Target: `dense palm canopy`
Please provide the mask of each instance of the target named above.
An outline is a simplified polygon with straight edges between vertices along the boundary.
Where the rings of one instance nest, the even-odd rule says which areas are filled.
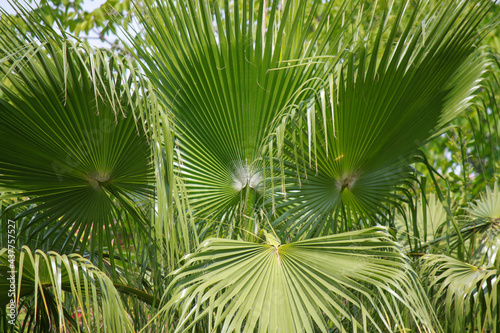
[[[496,5],[490,1],[299,1],[236,1],[146,0],[135,8],[141,30],[129,35],[126,53],[94,48],[66,33],[62,21],[51,25],[52,16],[18,6],[18,16],[0,15],[0,217],[2,232],[0,259],[0,324],[4,330],[34,331],[267,332],[433,332],[465,330],[499,331],[498,265],[500,194],[496,180],[499,158],[480,154],[481,171],[470,172],[463,156],[464,188],[445,182],[449,167],[436,166],[445,150],[431,146],[451,133],[473,133],[475,151],[488,152],[480,139],[500,140],[497,102],[499,61],[483,41],[495,22]],[[7,297],[13,257],[18,271],[15,296]],[[15,326],[10,324],[6,306],[14,298],[19,312]],[[473,174],[484,193],[467,188]],[[7,232],[14,226],[16,232],[14,252]],[[469,127],[459,123],[465,109]],[[467,206],[472,194],[478,201]]]

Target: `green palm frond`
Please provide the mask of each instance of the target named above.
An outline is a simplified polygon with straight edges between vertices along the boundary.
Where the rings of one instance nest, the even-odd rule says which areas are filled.
[[[350,220],[346,218],[353,213],[356,226],[361,219],[366,224],[374,224],[376,213],[387,213],[387,205],[398,199],[395,192],[410,176],[409,164],[416,161],[413,157],[417,149],[437,134],[467,106],[487,63],[486,58],[476,46],[481,37],[476,28],[492,4],[486,0],[475,7],[465,2],[450,1],[446,5],[440,3],[430,11],[419,2],[408,17],[404,15],[404,5],[394,19],[393,26],[389,26],[390,7],[378,27],[378,33],[359,42],[358,46],[345,57],[344,61],[330,76],[323,89],[312,99],[298,107],[294,114],[287,115],[276,134],[277,152],[287,163],[283,163],[285,182],[286,200],[282,205],[292,207],[275,222],[280,223],[288,219],[285,225],[290,231],[302,226],[302,233],[308,231],[319,235],[332,228],[334,216],[342,216],[344,224]]]
[[[125,211],[144,228],[149,228],[140,206],[148,205],[153,193],[149,146],[141,124],[136,124],[136,118],[141,117],[144,104],[132,65],[128,76],[123,67],[127,60],[62,39],[52,31],[47,32],[35,25],[25,36],[35,35],[27,47],[16,30],[3,23],[1,32],[3,41],[1,51],[3,56],[0,68],[3,75],[0,104],[0,185],[18,191],[13,195],[27,199],[17,204],[28,208],[16,218],[31,217],[21,231],[30,230],[31,237],[38,236],[61,249],[68,247],[74,252],[84,250],[83,245],[90,239],[89,249],[92,253],[105,247],[112,251],[111,241],[117,234]]]
[[[431,245],[434,240],[442,235],[444,226],[447,220],[447,213],[441,202],[434,193],[425,196],[421,195],[415,205],[405,205],[403,211],[395,217],[395,225],[398,230],[398,241],[408,247],[412,242],[417,241],[417,248],[427,243]]]
[[[487,186],[484,193],[481,198],[470,204],[466,210],[468,214],[462,217],[462,222],[459,230],[444,230],[443,235],[429,242],[427,245],[436,246],[445,243],[448,250],[451,253],[459,247],[468,246],[469,250],[469,255],[467,259],[473,264],[478,266],[491,265],[497,260],[497,250],[500,246],[500,213],[500,191],[496,182],[493,189]]]
[[[146,32],[144,38],[149,45],[135,45],[147,76],[158,88],[159,97],[174,116],[176,131],[176,162],[186,186],[187,193],[195,215],[202,218],[210,216],[230,221],[239,217],[251,205],[258,205],[263,194],[262,149],[267,137],[273,130],[272,121],[289,105],[319,85],[326,69],[336,63],[340,56],[336,51],[340,42],[342,15],[348,22],[350,15],[345,9],[347,1],[340,3],[337,15],[325,15],[318,23],[314,18],[314,10],[321,2],[315,1],[308,14],[306,2],[284,1],[261,2],[245,1],[226,2],[220,9],[217,2],[185,0],[179,1],[148,1],[142,21]],[[313,57],[322,52],[333,55],[319,61]],[[320,32],[328,34],[328,42],[318,43]],[[332,9],[332,2],[326,5],[325,13]],[[246,204],[250,196],[255,203]],[[311,34],[312,25],[318,30]]]
[[[178,267],[178,263],[182,256],[195,250],[198,245],[199,238],[194,225],[190,204],[182,178],[174,170],[174,133],[171,127],[171,121],[166,113],[155,112],[150,117],[153,130],[150,137],[155,169],[155,179],[156,195],[154,220],[155,230],[155,241],[161,253],[157,258],[171,270]]]
[[[499,234],[500,236],[500,220],[499,216],[500,198],[500,191],[496,183],[493,189],[486,187],[485,192],[479,199],[469,205],[466,209],[467,214],[458,216],[456,223],[458,224],[456,228],[449,224],[446,209],[432,194],[427,199],[428,206],[424,221],[422,206],[420,201],[417,206],[417,224],[413,220],[414,230],[409,232],[408,237],[413,238],[418,238],[422,248],[428,247],[435,248],[445,245],[448,255],[456,252],[459,247],[467,247],[468,254],[467,259],[470,263],[480,266],[493,264],[497,258],[496,250],[500,245]],[[424,243],[422,238],[415,235],[423,235],[424,230],[421,229],[423,225],[427,225],[427,234],[432,236]],[[396,222],[401,230],[405,221],[398,218]],[[407,215],[404,219],[410,221],[412,217]],[[431,230],[428,226],[432,226]]]
[[[433,295],[433,303],[445,329],[449,332],[500,332],[500,314],[499,310],[500,296],[500,267],[497,262],[495,266],[483,267],[477,267],[444,255],[429,255],[423,258],[422,276],[426,276],[429,286],[429,295]]]
[[[497,182],[492,189],[486,186],[486,193],[468,207],[468,211],[472,220],[468,223],[464,229],[468,232],[465,234],[471,238],[471,247],[474,252],[474,262],[480,265],[489,265],[496,261],[500,260],[497,256],[497,250],[500,246],[500,190]]]
[[[211,239],[203,242],[198,252],[187,256],[185,266],[175,272],[172,284],[173,294],[165,307],[167,317],[177,319],[175,332],[194,330],[230,332],[299,332],[327,332],[334,328],[340,331],[387,332],[404,331],[417,324],[422,330],[435,331],[434,320],[428,308],[428,302],[410,265],[395,243],[389,239],[386,229],[379,227],[285,244],[281,244],[272,234],[267,234],[263,244],[221,239]]]
[[[474,203],[471,204],[468,210],[472,219],[483,220],[481,219],[496,220],[500,219],[500,191],[498,183],[495,183],[493,189],[487,186],[486,189],[486,193],[478,200]]]
[[[0,250],[0,304],[3,311],[8,303],[15,301],[17,311],[24,314],[17,319],[16,326],[27,332],[31,326],[35,331],[42,333],[55,331],[62,332],[72,331],[103,332],[132,332],[132,326],[119,294],[110,279],[87,260],[77,254],[63,255],[53,252],[46,253],[38,250],[33,253],[28,247],[23,247],[21,252],[4,248]],[[11,295],[11,271],[15,271],[15,292]],[[15,252],[15,262],[12,256]]]

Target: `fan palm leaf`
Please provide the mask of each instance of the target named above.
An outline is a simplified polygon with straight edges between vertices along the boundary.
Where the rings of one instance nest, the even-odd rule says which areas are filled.
[[[407,1],[394,19],[393,25],[389,27],[390,6],[386,11],[374,36],[367,35],[330,76],[323,89],[315,96],[285,116],[276,133],[276,153],[289,163],[282,163],[283,190],[284,202],[278,205],[284,212],[274,223],[284,223],[281,233],[299,230],[298,236],[307,232],[318,235],[336,231],[335,224],[340,215],[344,224],[340,230],[345,230],[357,225],[373,224],[377,222],[375,215],[381,212],[385,214],[389,204],[399,200],[396,191],[411,175],[409,164],[416,161],[413,157],[417,149],[437,134],[467,106],[487,63],[485,57],[475,46],[481,36],[476,27],[492,5],[488,1],[482,2],[477,6],[451,1],[445,5],[441,3],[429,12],[419,1],[401,30],[401,23],[405,17],[405,7],[410,5]]]
[[[194,330],[230,332],[317,332],[327,332],[334,328],[342,332],[351,330],[368,332],[403,331],[416,323],[431,331],[440,329],[435,326],[433,315],[428,312],[428,302],[408,261],[389,237],[384,228],[379,227],[285,244],[281,244],[273,234],[264,233],[263,244],[223,239],[210,239],[203,242],[197,252],[187,256],[185,265],[175,272],[172,284],[173,294],[165,306],[166,316],[177,319],[175,332]]]
[[[500,232],[500,190],[497,182],[492,188],[486,186],[486,192],[477,200],[468,207],[469,219],[472,219],[463,229],[463,233],[471,239],[470,245],[473,250],[473,258],[474,262],[480,265],[490,265],[496,262],[500,262],[500,258],[497,257],[500,246],[500,242],[499,238]]]
[[[423,245],[435,247],[446,242],[446,246],[449,254],[461,247],[468,246],[469,250],[467,260],[471,263],[478,266],[491,265],[497,260],[497,249],[500,248],[500,242],[498,237],[500,233],[500,191],[497,183],[495,183],[493,189],[486,187],[485,193],[477,200],[469,205],[466,209],[468,214],[462,217],[462,221],[461,226],[453,230],[449,230],[441,236],[430,241]],[[443,223],[441,229],[445,229],[445,224]]]
[[[438,316],[443,315],[442,321],[446,330],[450,332],[466,331],[495,332],[500,332],[500,319],[499,304],[500,300],[499,269],[498,262],[492,266],[475,266],[445,255],[428,255],[423,258],[422,275],[426,277],[429,289],[429,294],[433,296],[433,303],[436,308]]]
[[[493,189],[486,187],[486,193],[468,207],[468,222],[460,230],[462,238],[467,241],[470,248],[470,254],[465,261],[445,255],[428,255],[422,258],[422,276],[426,276],[429,292],[434,298],[438,315],[442,315],[444,326],[450,331],[461,330],[499,332],[500,328],[499,296],[500,250],[499,232],[500,210],[500,190],[496,182]],[[450,249],[454,249],[460,242],[455,234],[450,234],[442,237],[441,241],[448,241]]]
[[[411,205],[405,206],[402,214],[398,214],[395,219],[395,224],[398,231],[398,241],[406,246],[411,247],[414,241],[417,248],[424,244],[428,245],[433,243],[442,233],[447,220],[447,213],[440,200],[432,193],[426,196],[422,195],[417,201],[415,205]]]
[[[12,195],[27,198],[16,206],[29,207],[16,218],[30,217],[30,221],[24,227],[29,229],[32,237],[42,235],[43,239],[59,249],[70,248],[74,251],[84,252],[86,241],[90,239],[89,251],[101,253],[105,246],[112,251],[112,240],[120,232],[118,226],[126,212],[145,229],[149,227],[140,206],[148,203],[153,192],[149,145],[142,127],[135,124],[135,118],[143,106],[131,66],[132,75],[125,76],[124,60],[109,54],[73,43],[58,36],[54,31],[30,23],[27,15],[28,37],[32,35],[31,44],[27,46],[17,31],[3,21],[0,71],[4,76],[1,86],[0,113],[0,185],[17,192]]]
[[[223,8],[219,8],[218,2],[184,0],[180,1],[149,1],[141,20],[144,25],[147,45],[135,44],[144,66],[145,73],[158,89],[158,95],[174,118],[176,133],[176,162],[185,184],[190,203],[197,218],[216,218],[224,223],[241,217],[242,211],[251,216],[253,208],[262,202],[263,178],[261,161],[263,144],[273,129],[272,122],[289,104],[318,85],[324,74],[324,67],[310,58],[322,51],[332,55],[340,43],[341,19],[348,1],[340,4],[339,14],[330,19],[328,14],[317,23],[313,14],[320,1],[315,1],[310,16],[306,11],[306,2],[272,1],[267,7],[266,2],[243,1],[225,2]],[[320,32],[325,33],[331,38],[326,42],[317,44]],[[331,56],[327,68],[336,62],[339,56]],[[313,22],[318,31],[310,33]],[[327,5],[327,12],[332,8],[333,2]]]

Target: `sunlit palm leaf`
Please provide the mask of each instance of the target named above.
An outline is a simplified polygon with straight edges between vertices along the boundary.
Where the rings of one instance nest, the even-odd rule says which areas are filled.
[[[402,9],[395,18],[393,27],[387,28],[385,19],[381,21],[376,36],[368,36],[334,73],[318,96],[297,109],[294,116],[290,114],[277,133],[278,149],[289,163],[283,165],[293,177],[285,180],[290,184],[285,204],[294,207],[274,223],[278,224],[293,216],[286,226],[291,230],[299,226],[309,225],[302,232],[309,230],[319,234],[330,229],[335,215],[343,214],[343,224],[348,222],[347,215],[354,213],[354,221],[362,219],[369,224],[377,220],[366,218],[385,211],[386,205],[396,199],[394,192],[409,176],[408,164],[414,161],[411,157],[417,148],[429,140],[466,107],[487,62],[474,45],[482,35],[476,31],[476,27],[492,4],[486,1],[477,6],[451,1],[445,6],[441,3],[432,12],[419,5],[410,15],[405,27],[401,28],[400,24],[405,16]]]
[[[472,239],[471,243],[474,253],[474,263],[481,265],[490,265],[494,262],[500,260],[497,256],[500,248],[500,190],[497,182],[492,189],[486,186],[486,193],[478,200],[469,206],[468,211],[472,220],[464,228],[463,232]]]
[[[317,332],[327,332],[334,326],[340,331],[353,330],[368,332],[379,332],[403,330],[417,323],[430,330],[434,329],[433,317],[428,311],[428,303],[411,267],[394,242],[390,240],[384,228],[373,228],[355,232],[345,233],[281,245],[273,235],[267,235],[265,244],[258,244],[233,240],[211,239],[204,242],[197,253],[187,256],[185,266],[174,273],[174,293],[166,306],[168,316],[178,316],[176,332],[188,330],[192,327],[209,331],[215,330],[225,332]]]
[[[493,189],[486,187],[486,192],[481,198],[471,205],[469,209],[470,217],[473,219],[481,219],[496,220],[500,219],[500,190],[498,184],[499,183],[495,183]]]
[[[8,249],[4,248],[0,250],[0,306],[4,307],[12,298],[27,311],[25,315],[19,319],[17,325],[23,325],[25,329],[37,321],[33,331],[42,333],[55,331],[64,332],[69,330],[95,332],[131,332],[131,324],[120,297],[111,280],[87,260],[76,254],[63,255],[53,252],[45,253],[39,250],[33,254],[29,248],[24,247],[20,253],[16,251],[16,260],[13,269],[10,261]],[[16,270],[15,285],[15,297],[9,297],[11,271]],[[82,320],[79,328],[70,326],[78,324],[78,320]]]
[[[395,219],[395,224],[398,231],[398,241],[408,246],[415,241],[417,248],[428,242],[432,245],[432,241],[440,236],[443,232],[443,227],[447,220],[447,216],[446,211],[439,199],[432,193],[418,199],[416,204],[409,205],[405,205],[402,214],[398,214]]]
[[[442,321],[448,332],[455,332],[475,331],[482,332],[500,332],[500,276],[499,261],[495,266],[485,267],[477,267],[444,255],[429,255],[423,258],[423,275],[429,283],[429,293],[433,298],[433,302],[438,312],[438,316],[443,314]]]
[[[262,195],[262,168],[260,164],[262,145],[273,129],[272,122],[283,110],[304,92],[319,85],[321,77],[325,75],[325,66],[304,58],[313,56],[320,52],[331,54],[329,67],[339,59],[336,53],[341,33],[340,25],[345,3],[340,3],[339,15],[332,17],[325,15],[319,23],[314,21],[314,10],[321,2],[315,1],[308,18],[306,2],[280,1],[265,2],[243,1],[225,2],[224,9],[220,9],[217,2],[184,0],[178,1],[164,1],[149,2],[142,20],[146,31],[145,38],[151,46],[135,45],[144,62],[146,74],[158,88],[160,97],[175,117],[177,132],[177,163],[187,186],[187,193],[198,218],[213,214],[219,219],[231,220],[239,217],[247,206],[247,190],[251,192],[254,206]],[[316,44],[320,32],[329,34],[328,43]],[[310,33],[313,21],[319,32]],[[334,6],[332,2],[327,5],[327,12]]]
[[[459,247],[467,246],[469,254],[468,259],[470,263],[480,266],[485,265],[490,265],[497,260],[497,251],[500,247],[500,241],[499,237],[500,233],[500,191],[497,184],[495,183],[493,190],[487,186],[484,194],[467,208],[469,214],[463,217],[462,225],[458,230],[448,230],[441,236],[427,243],[426,246],[437,246],[445,243],[448,251],[453,252]]]

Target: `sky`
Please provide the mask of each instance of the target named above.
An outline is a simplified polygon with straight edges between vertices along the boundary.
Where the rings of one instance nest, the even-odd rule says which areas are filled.
[[[108,0],[84,0],[82,6],[82,10],[85,11],[90,12],[104,4]],[[90,31],[87,36],[83,31],[80,35],[80,37],[92,37],[88,41],[90,45],[98,47],[109,47],[109,44],[104,43],[97,38],[98,34],[94,32]],[[14,14],[15,12],[14,8],[9,4],[9,0],[0,0],[0,8],[4,10],[9,14]],[[19,0],[19,2],[28,2],[32,7],[36,7],[40,0]],[[117,37],[110,33],[107,37],[109,41],[114,41]],[[122,38],[126,37],[122,33],[118,33],[118,34]]]
[[[84,0],[83,7],[83,9],[87,11],[91,11],[100,6],[107,1],[105,0]],[[15,13],[15,12],[11,5],[10,5],[8,0],[0,0],[0,8],[4,9],[7,13],[11,14]],[[40,0],[35,0],[35,1],[31,0],[32,7],[33,6]]]

